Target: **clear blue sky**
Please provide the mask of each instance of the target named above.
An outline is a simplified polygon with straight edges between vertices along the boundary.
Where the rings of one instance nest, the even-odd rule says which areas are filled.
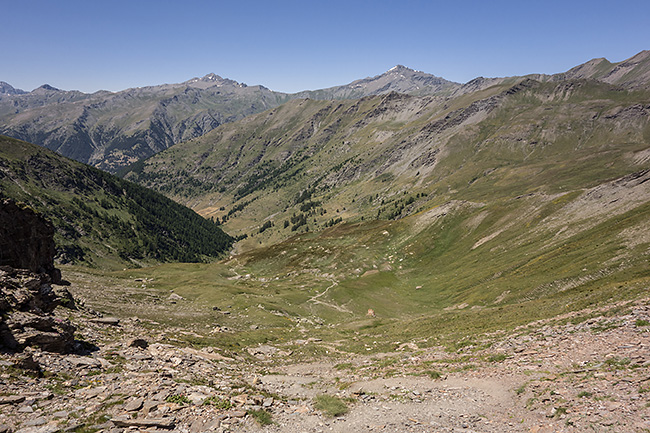
[[[650,47],[650,1],[553,0],[403,1],[363,0],[236,1],[96,0],[3,0],[0,4],[0,80],[28,91],[46,83],[62,89],[90,92],[102,89],[115,91],[133,87],[180,82],[212,72],[248,84],[262,84],[274,90],[289,92],[328,87],[380,74],[398,63],[461,83],[481,75],[487,77],[561,72],[595,57],[605,57],[616,63]]]

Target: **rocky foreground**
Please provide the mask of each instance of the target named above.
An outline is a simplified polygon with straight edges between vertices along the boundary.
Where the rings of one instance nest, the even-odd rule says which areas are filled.
[[[337,354],[336,345],[310,338],[301,344],[321,345],[329,349],[333,357],[293,364],[290,353],[281,346],[266,345],[223,356],[218,348],[196,349],[165,344],[155,322],[101,317],[89,309],[55,308],[50,316],[55,324],[69,321],[77,327],[72,353],[57,353],[35,344],[0,354],[0,432],[37,433],[104,431],[117,433],[129,431],[202,432],[207,431],[332,432],[642,432],[650,430],[650,309],[648,300],[613,305],[604,310],[574,313],[573,317],[593,317],[573,324],[570,316],[547,322],[535,322],[508,335],[492,335],[476,346],[449,353],[440,347],[418,348],[417,342],[399,344],[392,353],[365,355]],[[328,407],[319,400],[322,395],[330,396],[343,407]]]

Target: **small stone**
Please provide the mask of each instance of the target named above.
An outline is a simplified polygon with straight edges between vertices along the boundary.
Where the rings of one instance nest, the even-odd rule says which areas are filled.
[[[26,427],[16,431],[15,433],[55,433],[61,431],[61,427],[57,425],[53,424],[46,424],[48,425]]]
[[[143,406],[143,399],[141,398],[136,398],[132,400],[125,404],[124,409],[125,411],[130,412],[136,411],[140,410]]]
[[[14,366],[20,369],[33,371],[41,373],[41,366],[33,358],[31,354],[27,354],[20,359],[14,363]]]
[[[142,408],[143,411],[145,415],[152,411],[156,410],[156,408],[162,403],[158,401],[149,400],[145,402],[144,401]]]
[[[19,408],[18,411],[20,413],[33,413],[34,411],[32,407],[28,405],[27,405]]]
[[[195,392],[194,392],[190,394],[186,397],[194,404],[197,405],[201,405],[205,400],[208,396],[205,395],[201,393]]]
[[[80,428],[81,427],[85,426],[85,423],[81,422],[75,422],[77,423],[72,423],[68,424],[66,428],[63,431],[67,433],[68,432],[72,432]]]
[[[239,405],[243,405],[247,403],[248,397],[246,394],[239,394],[241,395],[236,395],[231,398],[231,400],[234,404]]]
[[[70,415],[69,414],[67,411],[61,410],[63,411],[58,411],[53,413],[52,416],[54,418],[66,418]]]
[[[91,357],[79,356],[69,356],[64,359],[71,363],[74,367],[83,368],[97,368],[101,367],[101,362]]]
[[[271,407],[273,405],[274,399],[271,397],[264,399],[262,405],[265,408]]]
[[[91,319],[89,321],[93,323],[103,324],[115,326],[119,325],[120,321],[118,318],[112,317],[105,317],[101,318]]]
[[[25,423],[26,426],[39,426],[43,425],[47,423],[47,420],[43,417],[37,417],[37,418],[30,420]]]
[[[139,338],[135,338],[129,342],[129,347],[135,347],[143,349],[147,348],[149,344],[145,339]]]
[[[131,419],[127,417],[116,417],[111,419],[112,423],[119,427],[155,427],[159,428],[168,429],[174,428],[175,424],[175,417],[166,418]]]

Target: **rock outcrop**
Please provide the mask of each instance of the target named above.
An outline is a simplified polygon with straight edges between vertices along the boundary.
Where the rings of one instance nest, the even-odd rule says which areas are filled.
[[[0,205],[0,265],[21,269],[27,269],[36,273],[45,273],[49,275],[53,283],[61,283],[60,271],[54,267],[54,259],[56,250],[53,238],[54,228],[52,224],[27,206],[22,206],[9,199],[4,199]]]
[[[26,346],[38,347],[45,351],[61,353],[71,352],[74,348],[74,337],[75,327],[67,320],[63,320],[55,317],[51,313],[60,303],[61,298],[55,294],[50,278],[47,274],[35,274],[25,270],[20,270],[5,266],[1,266],[0,272],[0,347],[13,351],[22,351]]]
[[[58,290],[63,296],[57,294],[52,284],[62,282],[60,271],[54,267],[53,259],[55,254],[52,225],[28,207],[22,207],[9,200],[4,200],[0,207],[0,347],[12,351],[21,351],[27,347],[37,347],[45,351],[63,353],[72,351],[74,347],[74,336],[75,328],[69,321],[57,318],[51,313],[62,302],[69,307],[74,307],[74,300],[64,287]]]

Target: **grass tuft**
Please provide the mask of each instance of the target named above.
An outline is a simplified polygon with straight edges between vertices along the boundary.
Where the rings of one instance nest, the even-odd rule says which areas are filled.
[[[326,395],[319,395],[315,397],[315,403],[314,407],[318,410],[321,411],[330,417],[335,417],[343,415],[348,412],[348,408],[344,401],[338,397]]]
[[[254,418],[261,426],[265,426],[273,424],[272,417],[270,413],[264,409],[254,410],[247,410],[247,414]]]

